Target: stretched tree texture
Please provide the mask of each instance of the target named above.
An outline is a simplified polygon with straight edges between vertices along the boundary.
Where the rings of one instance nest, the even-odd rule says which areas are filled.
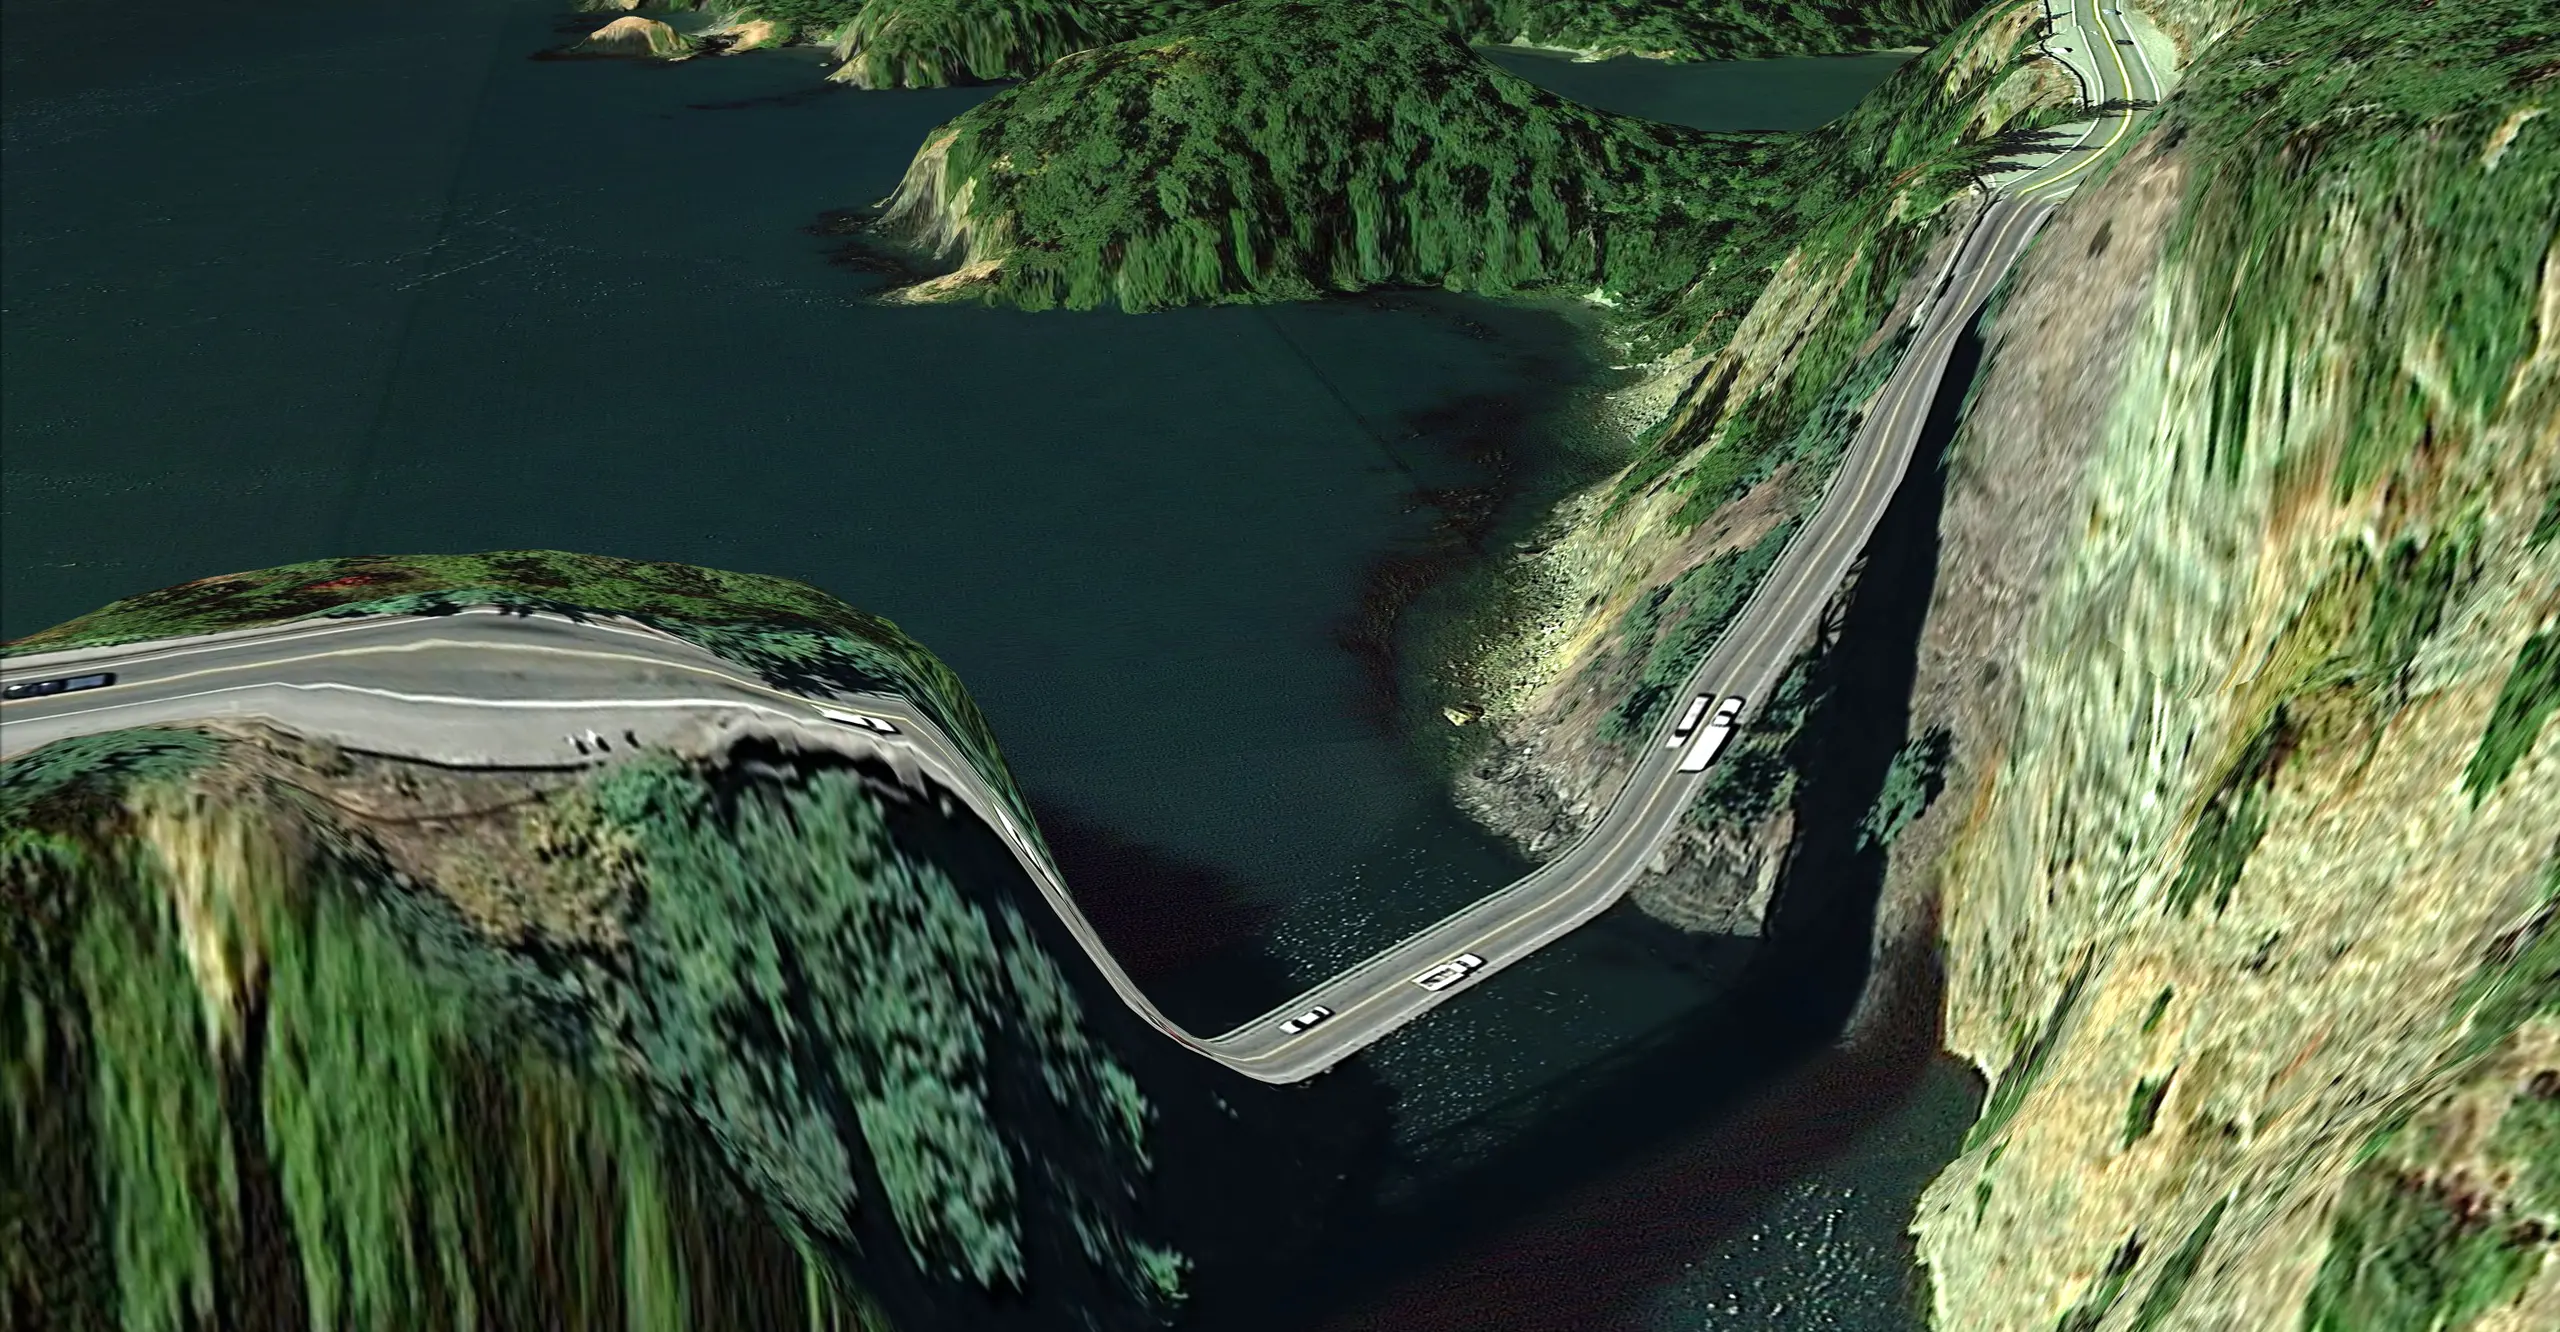
[[[1625,52],[1677,61],[1836,53],[1931,44],[1982,7],[1985,0],[1875,0],[1871,3],[1802,3],[1791,0],[1416,0],[1423,7],[1442,13],[1470,40],[1491,43],[1519,41],[1611,54]]]
[[[830,43],[844,64],[834,77],[868,88],[917,88],[1031,77],[1070,53],[1167,32],[1185,20],[1238,0],[743,0],[714,6],[736,19],[772,21],[802,40]],[[1984,0],[1876,0],[1861,4],[1784,3],[1767,0],[1404,0],[1409,6],[1463,41],[1492,44],[1520,42],[1607,54],[1634,53],[1676,61],[1840,53],[1931,44],[1984,5]]]
[[[1160,0],[1114,3],[1108,0],[806,0],[753,0],[745,11],[758,16],[789,17],[810,30],[827,33],[844,65],[833,77],[867,88],[921,88],[1029,77],[1065,55],[1149,33],[1216,6],[1219,0]]]
[[[1027,307],[1152,309],[1182,303],[1299,298],[1380,284],[1426,284],[1493,293],[1552,286],[1661,286],[1688,274],[1717,234],[1778,198],[1774,138],[1698,132],[1586,110],[1488,65],[1418,12],[1388,0],[1317,5],[1290,0],[1246,0],[1152,37],[1077,55],[937,130],[889,205],[888,228],[970,264],[996,263],[995,293]]]
[[[636,857],[570,882],[617,885],[607,936],[524,941],[486,933],[431,881],[393,872],[311,787],[275,779],[264,743],[141,730],[54,745],[0,768],[0,1218],[6,1298],[46,1327],[308,1326],[318,1331],[549,1326],[572,1329],[878,1328],[873,1306],[853,1290],[887,1261],[910,1298],[972,1300],[1046,1270],[1106,1326],[1152,1325],[1182,1293],[1183,1256],[1129,1234],[1154,1111],[1132,1076],[1087,1034],[1076,996],[1011,903],[980,904],[893,843],[874,796],[848,768],[764,757],[618,768],[542,796],[557,854],[624,847]],[[1073,1225],[1084,1240],[1068,1271],[1057,1235]]]

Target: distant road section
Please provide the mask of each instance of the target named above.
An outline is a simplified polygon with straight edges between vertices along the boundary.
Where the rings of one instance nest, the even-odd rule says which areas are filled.
[[[1226,1033],[1206,1038],[1183,1030],[1160,1012],[1111,957],[1042,850],[984,784],[954,741],[903,699],[871,695],[815,699],[770,688],[708,651],[633,622],[493,613],[324,620],[104,649],[26,654],[0,664],[0,696],[0,759],[56,740],[136,726],[254,718],[357,750],[453,765],[531,767],[601,764],[652,747],[706,753],[739,729],[777,730],[886,761],[946,788],[997,832],[1122,1000],[1169,1038],[1257,1081],[1289,1084],[1322,1072],[1610,907],[1637,881],[1713,771],[1682,771],[1688,710],[1645,748],[1630,779],[1587,835],[1532,873]],[[1763,702],[1865,543],[1904,476],[1952,350],[1991,289],[2082,174],[2128,131],[2128,113],[2101,116],[2070,149],[2006,184],[1930,283],[1906,357],[1869,409],[1824,499],[1680,696]],[[2156,86],[2128,35],[2092,2],[2071,9],[2072,63],[2108,101],[2147,100]],[[18,686],[111,673],[112,683],[36,694]]]

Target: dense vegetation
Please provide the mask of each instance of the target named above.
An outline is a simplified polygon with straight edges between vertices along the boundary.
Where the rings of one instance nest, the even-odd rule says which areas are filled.
[[[805,32],[823,33],[846,63],[835,77],[868,88],[920,88],[1030,77],[1067,54],[1154,32],[1219,4],[1223,0],[749,0],[743,10],[749,16],[782,18]]]
[[[889,206],[886,229],[956,258],[981,294],[1030,307],[1118,305],[1133,311],[1194,302],[1295,299],[1376,285],[1419,284],[1490,293],[1543,289],[1597,292],[1678,337],[1749,305],[1787,249],[1818,227],[1845,228],[1875,211],[1874,184],[1945,195],[2017,140],[2014,135],[1963,143],[1981,80],[1907,75],[1837,129],[1810,136],[1710,134],[1600,113],[1561,100],[1482,61],[1432,19],[1394,0],[1242,0],[1129,42],[1083,53],[963,115],[933,136]],[[1809,412],[1828,378],[1790,407]],[[1888,273],[1873,300],[1890,300]]]
[[[1984,10],[1944,44],[1911,61],[1837,122],[1789,139],[1775,165],[1785,176],[1777,208],[1748,215],[1698,267],[1669,303],[1647,314],[1637,347],[1714,346],[1769,287],[1770,277],[1792,253],[1807,271],[1838,273],[1825,313],[1777,374],[1737,401],[1712,391],[1696,409],[1668,415],[1638,439],[1638,457],[1616,484],[1621,502],[1678,470],[1682,526],[1700,521],[1735,494],[1737,483],[1760,480],[1789,458],[1833,459],[1845,445],[1854,413],[1891,372],[1900,348],[1862,351],[1877,333],[1935,231],[1929,220],[2003,158],[2050,149],[2046,131],[2078,110],[2039,103],[1994,108],[2036,40],[2011,6]],[[1684,469],[1680,465],[1710,443],[1737,456]]]
[[[1605,54],[1632,53],[1676,61],[1836,53],[1933,44],[1983,5],[1983,0],[1876,0],[1872,3],[1806,3],[1801,0],[1416,0],[1443,15],[1469,40],[1488,44],[1518,41]]]
[[[1025,1284],[1028,1243],[1020,1220],[1027,1195],[1065,1190],[1076,1214],[1108,1215],[1101,1200],[1143,1172],[1149,1107],[1126,1072],[1086,1040],[1076,1000],[1009,904],[990,916],[934,866],[913,863],[888,842],[878,805],[851,771],[776,769],[748,780],[716,779],[669,761],[617,766],[597,782],[596,805],[607,823],[637,830],[650,910],[634,932],[636,981],[646,998],[633,1015],[631,1039],[653,1083],[690,1105],[767,1197],[783,1200],[810,1229],[850,1240],[849,1210],[859,1204],[852,1151],[867,1146],[876,1184],[917,1264],[986,1286]],[[999,1106],[1016,1109],[1037,1098],[1106,1148],[1102,1172],[1053,1156],[1038,1173],[1018,1174]],[[1176,1270],[1170,1254],[1113,1237],[1129,1276]]]
[[[1952,737],[1943,729],[1933,729],[1904,743],[1891,758],[1878,794],[1859,830],[1861,846],[1889,846],[1920,816],[1942,791],[1944,768]]]
[[[869,88],[924,87],[1031,77],[1070,53],[1167,32],[1182,21],[1236,0],[740,0],[715,5],[738,19],[774,21],[805,40],[830,43],[847,63],[838,77]],[[1409,0],[1410,5],[1464,41],[1498,44],[1516,41],[1604,53],[1633,52],[1677,61],[1857,51],[1931,43],[1979,6],[1983,0],[1877,0],[1866,4],[1806,3],[1797,0]]]
[[[0,1286],[34,1326],[147,1330],[201,1325],[373,1329],[513,1327],[532,1310],[558,1328],[880,1328],[879,1313],[853,1286],[880,1276],[913,1291],[1018,1290],[1037,1269],[1100,1326],[1151,1323],[1180,1293],[1182,1258],[1126,1235],[1154,1113],[1127,1073],[1086,1036],[1075,998],[1010,906],[981,904],[891,842],[881,808],[851,770],[749,756],[730,766],[631,765],[545,797],[558,845],[588,848],[590,878],[626,878],[597,938],[494,938],[432,885],[398,873],[311,788],[257,777],[215,801],[180,785],[226,764],[233,742],[150,730],[54,744],[0,768],[0,1127]]]
[[[1420,14],[1392,0],[1243,0],[1146,39],[1085,53],[981,105],[935,133],[891,204],[884,226],[974,264],[995,263],[986,290],[1025,307],[1117,305],[1134,311],[1195,302],[1296,299],[1373,285],[1414,283],[1494,293],[1557,286],[1662,292],[1694,275],[1696,258],[1742,218],[1775,205],[1777,142],[1764,137],[1707,134],[1585,110],[1487,64]]]
[[[2338,1209],[2328,1253],[2306,1306],[2305,1332],[2349,1332],[2377,1328],[2458,1328],[2511,1299],[2544,1260],[2540,1227],[2530,1220],[2482,1208],[2438,1184],[2367,1166],[2352,1176]]]

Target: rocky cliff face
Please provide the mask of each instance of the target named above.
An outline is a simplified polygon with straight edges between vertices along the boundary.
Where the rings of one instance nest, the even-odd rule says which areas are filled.
[[[2069,75],[2034,49],[2035,5],[1993,6],[1899,73],[1847,119],[1794,146],[1810,202],[1771,227],[1759,287],[1727,311],[1718,309],[1732,266],[1710,266],[1660,321],[1672,343],[1620,405],[1637,445],[1626,472],[1568,505],[1517,560],[1508,595],[1475,656],[1448,685],[1485,722],[1456,794],[1463,807],[1534,855],[1545,855],[1586,829],[1633,764],[1637,739],[1676,701],[1668,693],[1707,648],[1793,527],[1813,506],[1864,405],[1896,363],[1916,289],[1911,275],[1936,270],[1981,204],[1964,186],[1970,170],[2021,147],[2077,98]],[[1686,928],[1753,933],[1793,836],[1783,751],[1803,715],[1800,672],[1781,704],[1759,710],[1727,762],[1718,788],[1633,894],[1641,907]]]
[[[2559,23],[2516,7],[2165,0],[2145,9],[2181,79],[2139,137],[2056,216],[1986,320],[1987,358],[1953,454],[1911,725],[1943,791],[1916,820],[1897,812],[1880,952],[1934,945],[1945,959],[1945,1042],[1983,1067],[1992,1091],[1964,1152],[1932,1187],[1914,1223],[1946,1329],[2543,1328],[2560,1322],[2560,787],[2560,416]],[[1680,666],[1680,624],[1714,610],[1719,560],[1736,580],[1809,449],[1771,448],[1767,403],[1854,398],[1894,322],[1855,290],[1911,272],[1930,209],[1900,206],[1799,242],[1750,313],[1667,358],[1635,466],[1525,552],[1515,625],[1465,683],[1498,739],[1460,788],[1479,815],[1538,851],[1581,829],[1623,773],[1627,710]],[[1720,786],[1638,901],[1683,924],[1735,929],[1786,846],[1784,770]],[[2030,13],[1991,10],[1915,68],[1977,109],[2033,103],[2035,71],[2001,43],[1999,26]],[[1773,456],[1737,494],[1718,457]]]
[[[1981,1121],[1916,1218],[1942,1327],[1973,1329],[2550,1327],[2560,1315],[2560,1145],[2553,1128],[2560,1059],[2560,744],[2544,721],[2560,692],[2560,261],[2550,203],[2560,196],[2560,134],[2542,112],[2560,90],[2560,35],[2520,13],[2278,5],[2164,15],[2193,64],[2146,138],[2046,230],[1990,332],[1990,361],[1955,452],[1914,721],[1952,734],[1946,794],[1896,847],[1892,902],[1902,921],[1940,920],[1947,965],[1946,1040],[1992,1079]]]

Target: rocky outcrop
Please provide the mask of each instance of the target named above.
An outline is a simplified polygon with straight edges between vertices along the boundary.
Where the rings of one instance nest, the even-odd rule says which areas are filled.
[[[1794,820],[1790,811],[1782,810],[1749,825],[1684,826],[1649,865],[1647,874],[1630,890],[1629,899],[1650,915],[1684,931],[1729,936],[1760,935],[1794,835]]]
[[[693,54],[695,43],[663,21],[628,15],[605,24],[580,42],[576,49],[587,53],[675,58]]]
[[[1637,441],[1628,470],[1570,503],[1517,556],[1482,650],[1460,671],[1458,693],[1485,717],[1477,761],[1457,785],[1462,807],[1536,857],[1584,830],[1631,768],[1629,700],[1693,658],[1674,653],[1692,618],[1747,588],[1755,553],[1818,500],[1826,471],[1895,356],[1894,332],[1906,326],[1919,290],[1907,275],[1936,270],[1979,202],[1931,178],[1932,166],[1976,156],[2050,115],[2070,90],[2032,51],[2032,5],[1986,11],[1959,35],[1894,77],[1847,121],[1800,147],[1856,203],[1832,210],[1774,259],[1766,281],[1739,312],[1705,319],[1659,354],[1647,381],[1625,392],[1616,408]],[[1692,928],[1730,929],[1768,900],[1793,825],[1782,800],[1727,801],[1720,792],[1633,896],[1645,910]],[[1783,747],[1798,718],[1756,715],[1750,733],[1765,750]],[[1741,493],[1723,503],[1702,503],[1700,490],[1735,484]],[[1869,135],[1895,142],[1891,155],[1868,156]],[[1812,411],[1779,405],[1813,400]]]
[[[747,19],[733,18],[701,33],[703,44],[707,47],[716,47],[719,54],[740,54],[748,51],[787,44],[792,38],[795,31],[789,23],[768,19]]]
[[[2196,63],[2148,136],[2063,209],[2036,244],[1992,330],[1988,363],[1954,456],[1913,722],[1953,736],[1945,796],[1896,844],[1888,916],[1907,930],[1937,922],[1947,957],[1946,1041],[1985,1069],[1992,1091],[1962,1155],[1929,1189],[1916,1222],[1940,1326],[1984,1330],[2542,1327],[2560,1297],[2560,1142],[2549,1107],[2560,1058],[2560,729],[2544,724],[2560,692],[2560,269],[2547,203],[2560,195],[2560,138],[2517,116],[2552,97],[2556,31],[2404,6],[2268,6],[2176,29]]]

